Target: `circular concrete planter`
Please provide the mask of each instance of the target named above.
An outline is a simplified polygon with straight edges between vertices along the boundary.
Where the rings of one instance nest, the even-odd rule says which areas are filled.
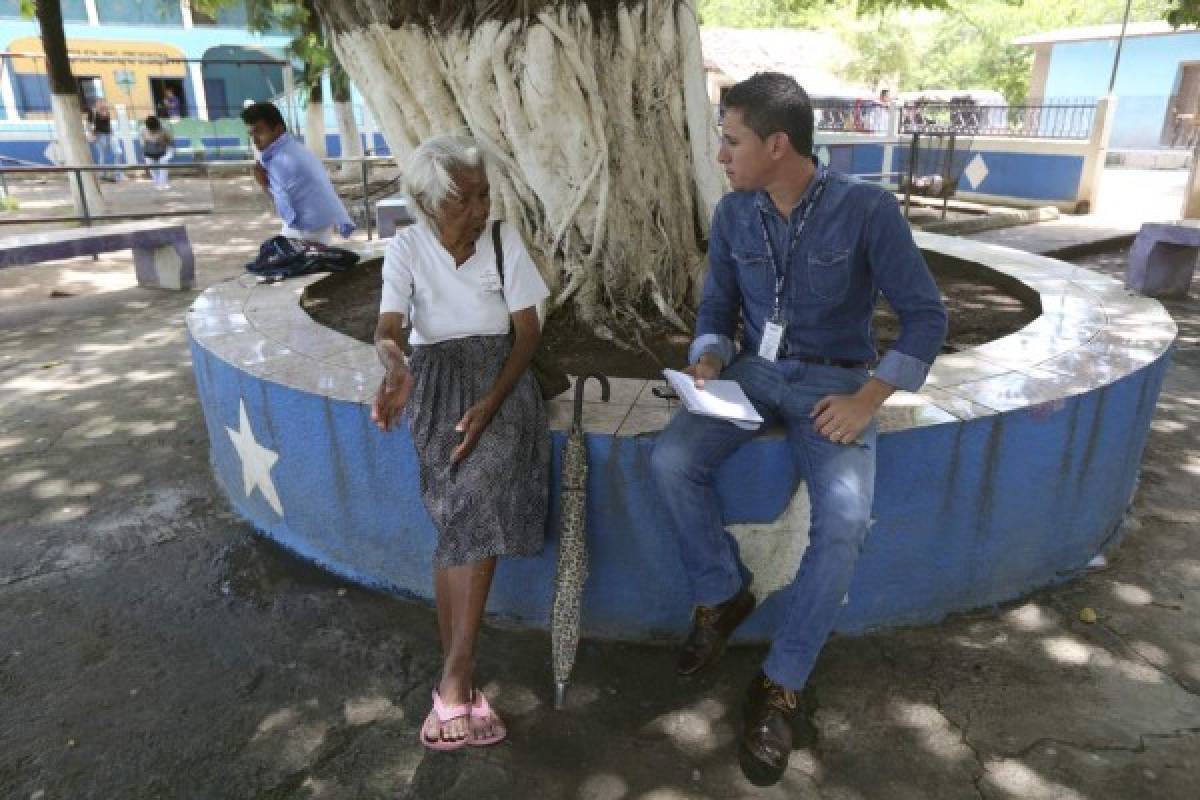
[[[882,411],[874,521],[837,628],[850,633],[873,627],[936,621],[949,612],[993,605],[1070,576],[1119,536],[1177,327],[1158,302],[1130,294],[1115,280],[1048,258],[945,236],[917,234],[918,243],[931,259],[999,273],[1040,298],[1042,315],[1021,331],[962,353],[939,357],[922,393],[895,395]],[[431,556],[436,536],[419,499],[415,455],[406,429],[383,435],[370,423],[368,405],[381,374],[372,348],[314,323],[299,306],[300,294],[315,278],[262,286],[243,278],[214,286],[199,296],[187,317],[195,375],[210,435],[212,468],[234,507],[266,536],[349,580],[410,596],[431,598]],[[666,528],[649,472],[649,452],[672,410],[648,391],[656,382],[615,379],[611,403],[586,403],[590,471],[588,517],[591,574],[584,598],[584,629],[593,635],[632,640],[681,635],[689,623],[690,602],[674,540]],[[739,633],[743,640],[768,639],[781,616],[780,588],[789,582],[807,543],[807,498],[778,431],[767,431],[735,454],[719,474],[725,515],[765,601]],[[489,604],[489,611],[530,626],[546,626],[554,575],[557,504],[539,557],[502,561]],[[566,397],[550,405],[556,447],[550,485],[556,498],[561,454],[571,409]]]

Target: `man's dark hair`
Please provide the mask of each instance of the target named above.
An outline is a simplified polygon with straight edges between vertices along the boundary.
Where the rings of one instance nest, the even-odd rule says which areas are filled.
[[[814,114],[811,102],[805,90],[790,76],[775,72],[762,72],[738,83],[729,89],[724,99],[725,110],[736,109],[741,112],[745,125],[761,138],[780,132],[787,134],[792,147],[802,156],[811,156],[813,145]]]
[[[161,122],[157,116],[152,115],[145,118],[144,123],[146,129],[152,132],[157,132],[161,130]]]
[[[280,110],[271,102],[257,102],[243,109],[241,113],[241,119],[246,125],[251,126],[260,121],[265,122],[271,129],[281,125],[286,131],[286,124]]]

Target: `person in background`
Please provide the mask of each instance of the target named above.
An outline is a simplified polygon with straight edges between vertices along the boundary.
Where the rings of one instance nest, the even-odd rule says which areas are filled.
[[[182,101],[173,88],[167,86],[164,90],[163,106],[166,116],[173,121],[179,120],[182,115]]]
[[[889,119],[892,106],[889,88],[881,88],[878,99],[874,109],[872,131],[876,133],[884,133],[888,132],[889,126]]]
[[[371,417],[386,432],[407,415],[418,460],[422,498],[438,536],[433,558],[435,600],[444,659],[431,710],[419,734],[424,746],[438,751],[493,744],[505,737],[505,727],[474,680],[476,641],[498,557],[532,556],[543,547],[548,506],[549,433],[546,408],[529,366],[541,335],[536,305],[550,294],[516,229],[498,221],[489,225],[490,186],[481,149],[472,139],[442,135],[416,147],[402,173],[419,221],[394,235],[384,257],[382,298],[375,342],[386,372],[372,407]],[[411,361],[404,350],[412,343]]]
[[[334,230],[347,239],[355,228],[321,161],[300,142],[289,134],[280,110],[271,102],[259,102],[244,108],[241,114],[250,138],[260,155],[254,166],[254,177],[259,186],[272,196],[276,209],[283,221],[282,236],[329,245]]]
[[[150,170],[153,180],[155,190],[165,190],[169,188],[167,170],[160,167],[170,161],[174,154],[174,144],[172,135],[162,124],[156,116],[150,115],[144,120],[143,127],[140,133],[140,137],[143,156],[146,162],[157,167]]]
[[[106,100],[97,97],[86,116],[86,127],[95,165],[109,167],[115,163],[113,128],[111,112]],[[109,181],[117,181],[123,177],[120,172],[105,168],[99,175],[100,180]]]

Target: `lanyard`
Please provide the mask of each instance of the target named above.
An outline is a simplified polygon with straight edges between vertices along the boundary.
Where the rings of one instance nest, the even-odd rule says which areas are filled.
[[[781,308],[788,267],[793,252],[802,235],[810,214],[819,201],[827,184],[828,174],[827,170],[822,170],[812,194],[803,211],[782,264],[776,252],[765,221],[766,212],[759,208],[759,221],[765,243],[770,253],[775,273],[775,295],[771,320],[777,322],[781,320]]]

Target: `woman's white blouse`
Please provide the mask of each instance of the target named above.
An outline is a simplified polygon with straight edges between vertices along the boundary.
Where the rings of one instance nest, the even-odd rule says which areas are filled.
[[[387,246],[384,259],[381,312],[401,312],[411,321],[412,330],[409,340],[414,346],[477,335],[505,334],[510,330],[510,313],[534,306],[546,298],[549,292],[517,231],[506,223],[501,223],[501,239],[504,256],[504,279],[502,288],[497,266],[490,221],[477,243],[474,255],[457,268],[452,257],[431,229],[421,221],[397,232]]]

